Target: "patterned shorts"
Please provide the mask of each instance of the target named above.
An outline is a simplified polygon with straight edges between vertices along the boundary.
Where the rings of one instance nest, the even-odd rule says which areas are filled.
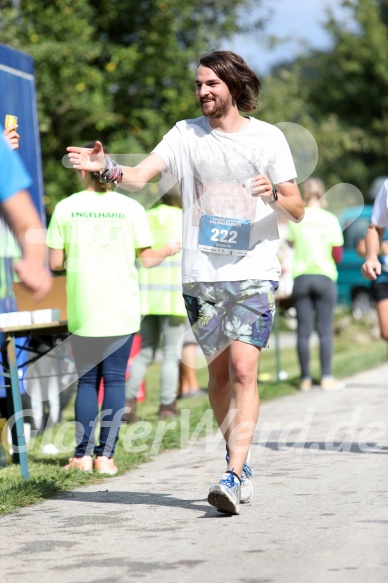
[[[278,282],[258,280],[206,283],[189,283],[183,285],[183,295],[190,323],[195,336],[205,355],[211,356],[224,349],[233,340],[237,340],[260,347],[265,347],[268,342],[275,313],[275,292],[278,286]]]

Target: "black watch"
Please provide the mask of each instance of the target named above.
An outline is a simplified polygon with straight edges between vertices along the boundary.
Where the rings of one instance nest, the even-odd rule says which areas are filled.
[[[272,200],[268,202],[270,203],[268,204],[273,204],[277,202],[278,200],[278,192],[276,188],[277,187],[273,187],[272,192]]]

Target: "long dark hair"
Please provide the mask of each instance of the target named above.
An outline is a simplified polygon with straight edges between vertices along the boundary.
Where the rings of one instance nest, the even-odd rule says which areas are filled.
[[[258,98],[261,87],[261,83],[258,77],[248,66],[240,56],[230,51],[215,51],[200,57],[199,65],[212,69],[220,79],[226,83],[231,94],[235,100],[239,110],[246,112],[252,111],[257,108]]]

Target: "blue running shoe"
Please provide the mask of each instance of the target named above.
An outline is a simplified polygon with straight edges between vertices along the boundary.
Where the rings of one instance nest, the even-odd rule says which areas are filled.
[[[217,484],[213,484],[210,488],[208,496],[208,500],[209,504],[215,507],[219,512],[227,514],[237,515],[240,513],[239,506],[241,494],[241,485],[240,480],[236,473],[235,474],[233,469],[223,474],[219,483]]]
[[[249,465],[250,453],[249,449],[246,460],[244,464],[240,479],[241,479],[241,498],[240,500],[241,504],[249,503],[252,498],[253,494],[253,482],[252,480],[253,474],[252,470]],[[226,459],[227,465],[229,462],[229,453],[227,449],[226,455]]]

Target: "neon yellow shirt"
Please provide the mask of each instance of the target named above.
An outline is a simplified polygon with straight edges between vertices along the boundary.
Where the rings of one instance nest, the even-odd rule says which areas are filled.
[[[159,266],[151,269],[139,267],[139,280],[141,300],[141,311],[143,315],[163,315],[186,316],[186,311],[182,294],[181,273],[181,253],[166,258]],[[147,216],[154,241],[154,248],[159,249],[170,240],[182,240],[182,209],[162,204],[147,211]]]
[[[338,275],[336,265],[332,256],[332,247],[343,246],[344,241],[342,231],[338,220],[335,215],[321,208],[317,208],[305,207],[305,218],[299,223],[289,223],[289,229],[288,240],[293,243],[294,249],[294,254],[292,274],[294,279],[300,275],[313,274],[317,274],[326,276],[336,282]]]
[[[47,244],[50,248],[64,250],[66,255],[68,330],[81,336],[99,337],[131,334],[140,328],[140,305],[137,270],[135,265],[136,249],[152,246],[153,242],[145,211],[139,203],[122,194],[111,192],[82,191],[62,200],[56,207],[48,229]]]

